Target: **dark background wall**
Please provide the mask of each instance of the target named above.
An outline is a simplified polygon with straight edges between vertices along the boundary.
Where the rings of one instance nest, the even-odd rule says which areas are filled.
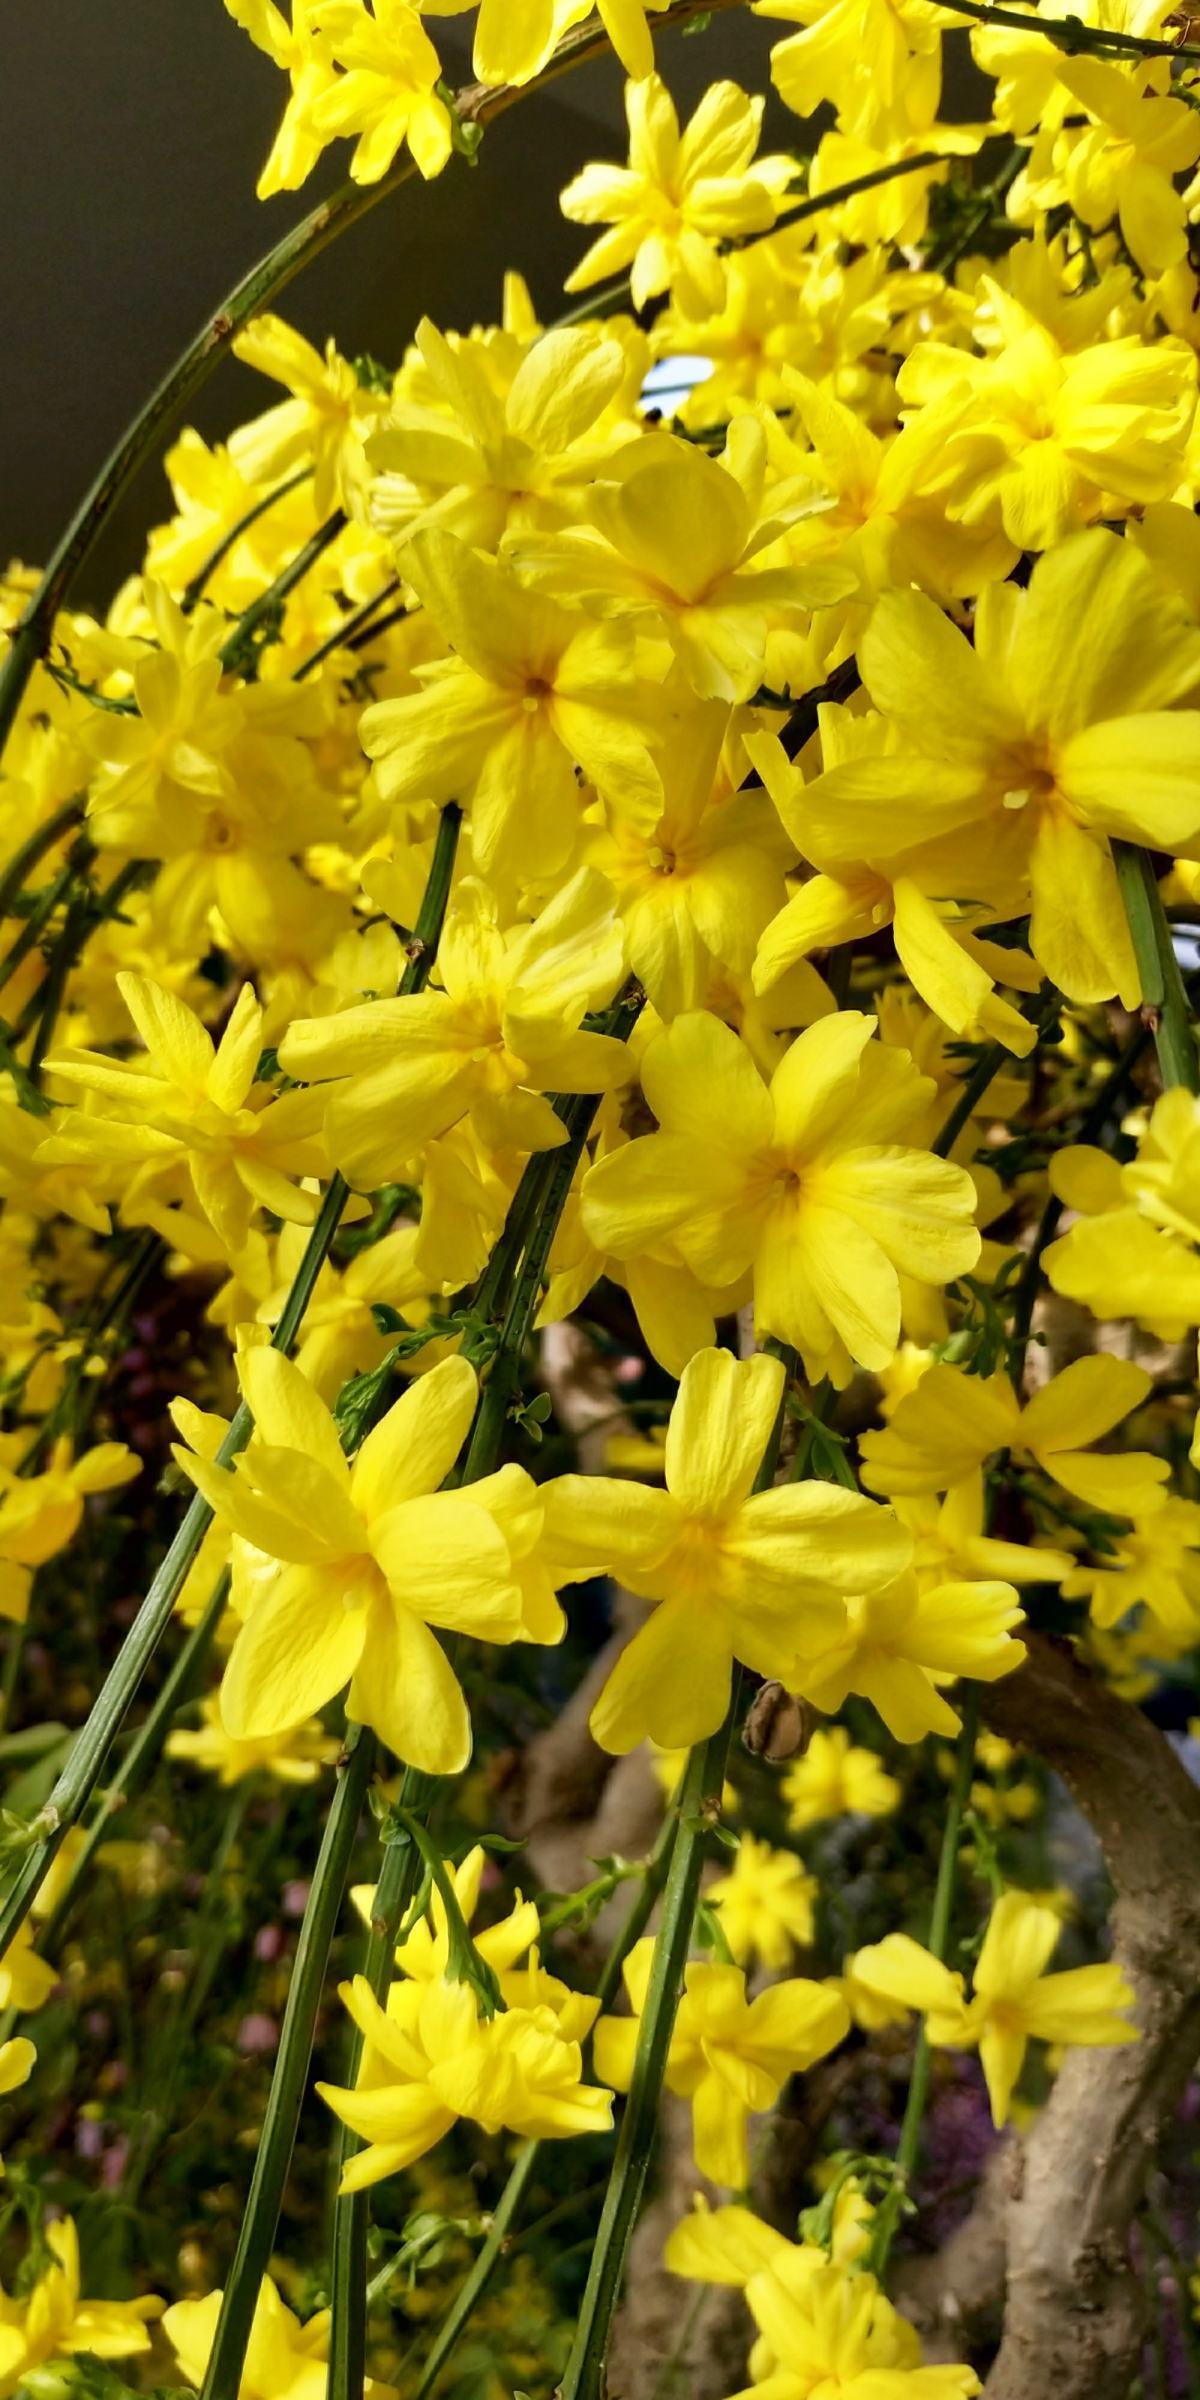
[[[258,203],[253,188],[283,102],[284,81],[213,0],[31,0],[5,7],[0,97],[0,321],[5,335],[0,387],[0,555],[38,563],[114,439],[177,352],[238,277],[345,172],[348,145],[337,144],[303,192]],[[310,336],[394,362],[423,312],[460,327],[498,315],[503,269],[519,266],[546,316],[554,315],[562,279],[588,238],[558,215],[557,191],[587,158],[623,156],[622,75],[608,57],[531,96],[488,131],[475,169],[456,159],[433,185],[409,184],[383,202],[289,287],[280,308]],[[659,33],[658,58],[683,113],[719,74],[764,90],[767,51],[784,29],[740,11],[717,18],[703,34]],[[166,487],[153,465],[132,492],[86,573],[79,598],[99,603],[138,559],[143,529],[167,506]],[[188,415],[210,439],[278,397],[273,387],[225,360]],[[468,80],[469,20],[429,20],[452,83]],[[784,147],[801,131],[772,100],[767,141]]]

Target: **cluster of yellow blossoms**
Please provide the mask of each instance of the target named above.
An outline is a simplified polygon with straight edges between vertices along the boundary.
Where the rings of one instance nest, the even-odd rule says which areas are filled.
[[[1200,331],[1189,232],[1200,207],[1200,89],[1191,58],[1169,59],[1168,0],[1084,10],[1070,43],[988,8],[969,39],[993,95],[987,123],[940,123],[943,46],[963,12],[922,0],[759,0],[785,26],[770,71],[787,110],[835,112],[811,159],[760,149],[764,101],[718,82],[681,128],[651,38],[665,1],[481,0],[471,92],[451,94],[431,29],[467,0],[224,0],[290,85],[261,192],[294,189],[339,139],[361,184],[471,150],[495,97],[609,38],[627,71],[628,164],[584,163],[561,206],[595,234],[567,288],[621,281],[549,327],[514,273],[497,323],[464,331],[423,319],[395,371],[313,347],[266,310],[232,344],[283,395],[216,447],[186,430],[167,455],[172,509],[105,616],[60,608],[4,753],[0,1148],[6,1412],[0,1436],[0,1614],[20,1628],[92,1501],[136,1488],[136,1451],[88,1430],[145,1273],[193,1279],[207,1322],[195,1383],[171,1408],[198,1534],[169,1597],[192,1625],[216,1585],[221,1678],[167,1755],[225,1779],[312,1780],[363,1727],[406,1771],[394,1833],[422,1780],[468,1769],[474,1698],[498,1650],[562,1641],[572,1587],[610,1577],[645,1606],[590,1709],[603,1752],[721,1745],[745,1675],[819,1716],[777,1786],[790,1832],[897,1811],[903,1787],[879,1749],[953,1735],[1053,1611],[1123,1691],[1200,1638],[1200,1445],[1189,1378],[1200,1314],[1200,1097],[1167,910],[1193,916],[1200,889]],[[971,1975],[896,1931],[808,1978],[822,1890],[798,1855],[746,1830],[701,1898],[706,1945],[665,1988],[650,1935],[628,1948],[620,2014],[550,1972],[532,1900],[472,1939],[484,1854],[434,1864],[381,1969],[342,1986],[360,2048],[349,2082],[320,2088],[345,2129],[343,2193],[405,2172],[461,2120],[530,2141],[603,2132],[647,2059],[690,2106],[697,2171],[732,2193],[751,2184],[750,2118],[842,2041],[921,2017],[933,2048],[978,2050],[997,2125],[1010,2115],[1028,2044],[1127,2044],[1135,1994],[1115,1960],[1047,1972],[1061,1920],[1026,1891],[1000,1890]],[[970,2366],[929,2367],[880,2286],[869,2201],[851,2180],[820,2241],[790,2242],[732,2204],[675,2229],[669,2267],[745,2288],[761,2400],[970,2400]],[[532,1334],[571,1319],[649,1361],[651,1438],[625,1444],[630,1474],[534,1473],[546,1395],[521,1399]],[[72,2229],[54,2224],[40,2277],[0,2308],[0,2396],[45,2358],[140,2351],[158,2304],[82,2302]],[[240,2383],[257,2400],[323,2391],[329,2322],[299,2323],[264,2280]],[[1083,1351],[1099,1317],[1121,1323],[1103,1351],[1026,1372],[1039,1261]],[[216,2292],[165,2313],[179,2371],[199,2386],[227,2315]],[[21,1928],[0,1961],[0,2001],[38,2008],[55,1980]],[[1165,1400],[1132,1346],[1192,1344]],[[1133,1082],[1150,1029],[1179,1067],[1161,1097]],[[972,1799],[978,1840],[1024,1804],[1002,1781]],[[31,579],[14,567],[0,597],[14,660]],[[1048,1042],[1061,1063],[1050,1141],[1039,1113]],[[951,167],[988,143],[991,182],[969,191]],[[0,2051],[6,2091],[35,2064],[20,2037]],[[677,1842],[720,1815],[717,1775]],[[651,394],[675,364],[685,389],[665,416]]]

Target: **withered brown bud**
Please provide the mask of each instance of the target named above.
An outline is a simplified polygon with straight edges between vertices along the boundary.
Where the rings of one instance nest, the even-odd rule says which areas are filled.
[[[742,1745],[752,1755],[779,1762],[802,1755],[808,1746],[811,1729],[809,1713],[802,1700],[787,1691],[780,1682],[772,1680],[763,1683],[752,1700],[742,1728]]]

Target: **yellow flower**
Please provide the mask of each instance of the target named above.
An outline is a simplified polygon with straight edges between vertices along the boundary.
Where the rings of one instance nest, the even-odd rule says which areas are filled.
[[[564,30],[586,11],[576,0],[479,0],[472,57],[473,70],[480,81],[491,85],[523,85],[541,71]],[[409,0],[421,12],[442,16],[464,14],[475,0]]]
[[[141,1194],[182,1190],[194,1199],[230,1253],[242,1249],[259,1204],[288,1220],[311,1224],[318,1208],[315,1195],[298,1190],[292,1176],[327,1173],[328,1161],[318,1135],[323,1103],[319,1092],[290,1092],[274,1098],[269,1085],[255,1083],[262,1046],[262,1010],[250,985],[243,985],[217,1047],[196,1014],[173,994],[147,977],[121,973],[117,984],[149,1054],[143,1063],[124,1065],[86,1050],[63,1052],[50,1061],[56,1080],[97,1096],[92,1112],[67,1110],[43,1142],[38,1157],[49,1164],[85,1162],[134,1172],[125,1189],[125,1207],[134,1222]]]
[[[1025,1658],[1024,1644],[1012,1637],[1012,1628],[1024,1622],[1015,1591],[1006,1581],[944,1582],[922,1592],[912,1572],[900,1576],[883,1590],[847,1599],[847,1629],[822,1655],[799,1663],[798,1690],[824,1712],[835,1712],[852,1692],[869,1699],[895,1739],[906,1743],[919,1741],[929,1732],[955,1733],[961,1721],[942,1695],[942,1688],[963,1676],[989,1683],[1012,1671]]]
[[[327,1261],[319,1273],[293,1356],[303,1375],[331,1406],[346,1379],[376,1367],[394,1346],[395,1333],[380,1331],[372,1310],[382,1302],[403,1315],[407,1323],[419,1329],[429,1312],[431,1283],[416,1261],[421,1228],[408,1222],[357,1251],[343,1268]],[[302,1228],[284,1226],[277,1239],[271,1274],[256,1311],[258,1323],[271,1328],[278,1320],[306,1242]],[[444,1343],[431,1342],[409,1361],[396,1362],[417,1372],[426,1371],[446,1354]],[[246,1313],[240,1308],[220,1320],[237,1324]]]
[[[725,277],[716,246],[719,241],[770,229],[797,170],[786,155],[754,159],[765,104],[728,81],[710,86],[683,134],[669,93],[657,74],[625,87],[630,142],[628,167],[589,163],[560,195],[563,214],[576,223],[609,225],[566,281],[567,292],[579,291],[628,269],[634,307],[669,289],[692,316],[721,308]]]
[[[44,1120],[25,1109],[0,1089],[0,1195],[10,1216],[18,1208],[37,1218],[63,1216],[104,1235],[112,1230],[109,1210],[97,1200],[91,1187],[95,1178],[83,1165],[51,1167],[39,1158],[45,1135]]]
[[[623,1754],[647,1737],[666,1749],[690,1746],[717,1730],[727,1706],[734,1659],[786,1683],[795,1672],[798,1653],[809,1658],[835,1637],[844,1617],[840,1594],[866,1576],[869,1589],[888,1580],[908,1555],[908,1541],[889,1513],[826,1484],[787,1485],[754,1495],[752,1487],[776,1418],[785,1382],[783,1366],[761,1354],[741,1363],[725,1350],[703,1350],[686,1366],[667,1430],[664,1492],[634,1483],[571,1475],[544,1485],[547,1554],[558,1582],[582,1580],[606,1568],[657,1607],[619,1659],[591,1714],[592,1733],[606,1749]]]
[[[728,710],[715,703],[687,712],[663,759],[663,806],[640,812],[626,805],[610,807],[606,832],[595,839],[590,854],[616,893],[630,968],[641,979],[652,1005],[664,1019],[701,1006],[709,993],[714,960],[740,976],[749,972],[757,937],[785,900],[783,870],[794,854],[762,791],[733,789],[739,766],[727,764],[732,731]],[[813,971],[814,998],[824,989]]]
[[[316,0],[312,24],[344,72],[314,98],[307,112],[309,124],[324,141],[337,136],[357,137],[349,173],[364,185],[380,180],[406,141],[422,177],[439,175],[452,151],[451,114],[436,90],[442,75],[439,57],[409,0],[377,0],[369,13],[364,0]]]
[[[747,738],[747,749],[796,847],[818,870],[801,882],[761,936],[753,967],[754,989],[768,993],[811,952],[869,938],[890,921],[899,961],[919,997],[958,1038],[998,1040],[1019,1056],[1027,1054],[1037,1041],[1036,1027],[993,989],[996,981],[1036,991],[1041,973],[1023,952],[984,940],[986,925],[1023,907],[1024,888],[987,849],[977,831],[918,845],[884,865],[867,858],[826,866],[808,809],[809,785],[800,769],[787,760],[777,736],[760,733]],[[893,756],[900,745],[885,721],[831,706],[821,708],[821,741],[825,775],[835,777],[843,764],[866,776]],[[988,891],[987,902],[968,897],[977,882]]]
[[[785,2265],[789,2274],[828,2266],[831,2255],[838,2264],[848,2264],[864,2250],[873,2211],[852,2176],[841,2179],[833,2208],[831,2252],[814,2244],[792,2242],[738,2203],[710,2206],[701,2193],[694,2194],[691,2212],[672,2227],[664,2247],[663,2262],[668,2271],[693,2280],[744,2290],[754,2275]],[[819,2184],[827,2161],[819,2162],[814,2172]]]
[[[763,563],[796,519],[822,505],[807,481],[766,487],[767,447],[763,428],[753,416],[733,418],[719,457],[665,432],[641,436],[611,459],[583,504],[583,525],[558,534],[514,536],[509,546],[517,570],[605,617],[630,617],[665,636],[689,686],[701,699],[749,702],[763,678],[769,631],[794,632],[810,609],[845,598],[855,589],[856,577],[838,562]]]
[[[804,1831],[821,1821],[847,1814],[881,1817],[893,1813],[899,1802],[902,1790],[896,1779],[885,1771],[875,1752],[853,1744],[846,1728],[837,1725],[813,1731],[805,1754],[788,1767],[782,1787],[788,1825],[794,1831]]]
[[[323,2309],[303,2325],[284,2303],[272,2278],[263,2276],[256,2305],[235,2400],[324,2400],[332,2312]],[[178,2370],[198,2390],[203,2383],[219,2322],[223,2293],[218,2289],[200,2298],[175,2303],[165,2311],[161,2326],[173,2349]],[[395,2400],[394,2388],[368,2376],[363,2387],[366,2400]]]
[[[753,1269],[756,1329],[798,1345],[810,1380],[829,1372],[844,1383],[851,1359],[876,1369],[888,1365],[900,1342],[901,1274],[936,1287],[971,1269],[979,1255],[974,1186],[965,1171],[903,1143],[932,1090],[906,1054],[874,1042],[875,1020],[849,1009],[821,1019],[800,1034],[765,1085],[747,1046],[716,1018],[699,1013],[682,1016],[647,1048],[642,1071],[644,1093],[662,1128],[598,1161],[584,1182],[583,1225],[598,1248],[632,1259],[669,1236],[692,1271],[710,1286],[730,1285]]]
[[[1057,79],[1091,119],[1085,131],[1071,135],[1064,171],[1066,196],[1077,218],[1097,232],[1117,219],[1125,244],[1147,276],[1156,276],[1187,255],[1188,195],[1177,190],[1174,178],[1200,160],[1200,127],[1187,105],[1166,93],[1167,61],[1130,67],[1096,57],[1064,58],[1056,62]]]
[[[165,1754],[188,1762],[216,1776],[222,1785],[233,1785],[249,1775],[269,1774],[285,1785],[309,1783],[337,1760],[341,1744],[315,1720],[262,1740],[238,1740],[229,1734],[222,1720],[219,1694],[208,1695],[201,1704],[201,1725],[195,1729],[179,1729],[169,1734]]]
[[[460,800],[468,805],[474,859],[483,875],[543,881],[566,864],[581,812],[575,765],[601,793],[616,800],[661,806],[661,783],[645,737],[668,706],[660,692],[637,681],[632,628],[594,622],[520,586],[510,570],[438,530],[427,530],[404,545],[403,572],[456,654],[415,670],[419,690],[366,708],[359,735],[375,766],[375,784],[385,802]]]
[[[299,188],[313,168],[325,145],[311,124],[312,103],[335,79],[327,46],[317,38],[314,22],[315,0],[291,0],[290,23],[274,0],[223,0],[227,11],[260,50],[289,75],[291,92],[280,127],[256,188],[261,200],[281,191]]]
[[[0,2400],[9,2400],[27,2390],[26,2377],[45,2362],[84,2354],[103,2359],[124,2359],[150,2350],[148,2322],[160,2315],[164,2304],[156,2296],[122,2302],[82,2299],[78,2240],[73,2220],[65,2217],[47,2226],[45,2238],[52,2262],[37,2278],[28,2294],[20,2300],[0,2292]]]
[[[863,130],[894,115],[915,83],[936,102],[940,91],[941,29],[953,23],[953,15],[925,0],[756,0],[754,14],[797,24],[803,29],[774,46],[770,55],[771,78],[787,106],[800,116],[811,116],[824,99],[834,102],[841,124]]]
[[[624,952],[608,886],[585,868],[560,891],[533,923],[502,931],[495,895],[485,884],[468,877],[458,887],[440,940],[437,970],[442,989],[375,1001],[293,1024],[279,1046],[280,1063],[289,1075],[335,1086],[326,1108],[325,1135],[331,1157],[351,1183],[368,1191],[395,1177],[422,1143],[445,1134],[469,1115],[476,1135],[488,1149],[521,1153],[562,1145],[567,1133],[545,1093],[609,1090],[628,1073],[624,1047],[606,1036],[579,1031],[584,1013],[610,1000],[621,978]]]
[[[1167,1463],[1144,1452],[1096,1454],[1091,1447],[1150,1396],[1153,1378],[1131,1361],[1100,1354],[1075,1360],[1036,1392],[1024,1408],[1003,1372],[980,1378],[943,1363],[935,1363],[896,1408],[886,1429],[866,1433],[861,1440],[862,1478],[870,1489],[895,1497],[951,1491],[998,1451],[1009,1450],[1035,1461],[1051,1478],[1087,1507],[1126,1515],[1162,1504]]]
[[[948,1491],[940,1503],[927,1493],[895,1499],[896,1515],[914,1536],[914,1566],[919,1581],[924,1588],[951,1578],[969,1581],[998,1578],[1014,1584],[1061,1581],[1077,1563],[1070,1552],[1000,1540],[985,1533],[985,1498],[982,1473],[977,1469]]]
[[[37,2059],[37,2052],[34,2044],[24,2036],[15,2036],[0,2044],[0,2095],[5,2095],[21,2087],[28,2081]],[[0,2325],[0,2374],[4,2367],[5,2330]],[[4,2163],[0,2158],[0,2175],[4,2174]]]
[[[371,523],[398,542],[431,525],[493,553],[506,532],[533,523],[543,529],[576,508],[580,491],[608,447],[598,424],[628,378],[626,355],[620,343],[595,328],[563,328],[545,333],[531,345],[507,345],[499,389],[496,349],[492,342],[448,338],[424,317],[414,339],[425,381],[415,394],[403,372],[387,415],[369,443]]]
[[[1121,1165],[1108,1151],[1072,1144],[1050,1158],[1050,1186],[1057,1198],[1079,1214],[1076,1223],[1044,1252],[1045,1271],[1055,1291],[1088,1307],[1094,1315],[1131,1317],[1165,1341],[1177,1341],[1200,1318],[1200,1102],[1181,1086],[1163,1094],[1155,1104],[1133,1160]]]
[[[522,1595],[513,1577],[510,1548],[478,1485],[468,1491],[440,1491],[468,1432],[477,1399],[477,1378],[464,1360],[451,1358],[407,1389],[367,1437],[351,1467],[343,1452],[332,1416],[293,1364],[265,1345],[242,1353],[238,1369],[257,1429],[232,1470],[213,1463],[222,1423],[176,1402],[176,1421],[204,1454],[176,1449],[178,1462],[234,1535],[234,1603],[244,1618],[220,1687],[223,1724],[236,1741],[269,1740],[301,1724],[349,1683],[350,1717],[372,1727],[404,1761],[432,1774],[458,1773],[471,1755],[471,1725],[458,1681],[432,1626],[506,1643],[522,1632]]]
[[[1200,1506],[1184,1498],[1170,1497],[1146,1515],[1136,1515],[1128,1530],[1116,1536],[1096,1564],[1075,1564],[1063,1584],[1064,1598],[1087,1598],[1094,1624],[1103,1631],[1111,1630],[1132,1608],[1143,1607],[1172,1641],[1191,1647],[1200,1633]]]
[[[341,1996],[366,2045],[358,2082],[352,2090],[319,2082],[316,2089],[341,2119],[369,2145],[345,2167],[340,2190],[355,2191],[400,2172],[432,2149],[460,2116],[470,2118],[492,2134],[504,2128],[528,2138],[557,2138],[605,2130],[611,2122],[611,2093],[583,2083],[580,2041],[565,2037],[554,2009],[545,2004],[503,2007],[489,2019],[479,2017],[471,1989],[437,1974],[392,1983],[386,2009],[376,2001],[364,1976],[340,1987]]]
[[[924,2013],[930,2043],[960,2049],[978,2046],[997,2127],[1005,2125],[1030,2038],[1067,2046],[1113,2046],[1138,2040],[1138,2031],[1122,2013],[1135,1997],[1116,1961],[1050,1974],[1045,1971],[1063,1929],[1060,1915],[1019,1891],[1007,1891],[995,1904],[974,1972],[972,1999],[967,2003],[962,1979],[906,1935],[893,1935],[856,1955],[855,1976],[884,1997]]]
[[[230,459],[250,484],[270,484],[311,463],[314,475],[312,503],[316,518],[323,519],[336,504],[347,506],[362,472],[362,444],[371,426],[381,420],[384,398],[361,384],[352,364],[328,340],[324,357],[298,332],[275,314],[260,312],[233,340],[233,352],[245,365],[283,385],[290,397],[234,431],[229,440]]]
[[[793,2248],[787,2256],[778,2255],[748,2281],[745,2293],[761,2337],[755,2356],[766,2353],[771,2364],[766,2379],[733,2396],[733,2400],[753,2400],[765,2390],[771,2400],[809,2400],[813,2394],[848,2400],[969,2400],[982,2389],[977,2376],[968,2365],[923,2366],[917,2333],[893,2307],[869,2273],[822,2259],[818,2265],[807,2248]]]
[[[640,78],[652,73],[653,51],[646,10],[658,11],[668,5],[668,0],[480,0],[473,51],[474,70],[482,82],[494,85],[526,83],[541,70],[563,32],[590,13],[593,5],[628,75]],[[474,0],[416,0],[436,14],[460,14]]]
[[[745,1833],[740,1838],[733,1867],[706,1887],[705,1898],[720,1911],[720,1925],[736,1961],[747,1968],[757,1963],[768,1969],[786,1969],[797,1950],[812,1941],[818,1884],[792,1852],[772,1850],[769,1844]]]
[[[26,1615],[33,1570],[70,1545],[82,1521],[87,1497],[123,1487],[142,1473],[142,1461],[124,1443],[100,1443],[74,1460],[70,1438],[63,1436],[54,1443],[46,1469],[38,1474],[21,1475],[0,1463],[0,1614],[22,1623]]]
[[[982,533],[1002,531],[1017,549],[1047,550],[1080,526],[1149,501],[1169,499],[1182,473],[1196,401],[1195,359],[1182,345],[1150,344],[1132,335],[1075,349],[1066,346],[1019,299],[985,276],[982,287],[1001,334],[990,355],[976,357],[951,343],[918,343],[896,378],[900,397],[909,407],[938,403],[945,449],[939,486],[949,516]],[[1105,690],[1102,667],[1088,693]],[[1069,636],[1069,603],[1059,637]],[[1054,692],[1049,674],[1042,691]]]
[[[845,2003],[825,1986],[798,1978],[775,1984],[748,2003],[745,1972],[734,1966],[693,1962],[685,1969],[683,1994],[672,2031],[666,2074],[667,2089],[692,2101],[694,2146],[697,2168],[715,2182],[741,2190],[748,2181],[747,2121],[751,2112],[771,2107],[790,2074],[803,2071],[835,2047],[850,2028]],[[624,1964],[623,1979],[633,2015],[601,2018],[595,2033],[596,2070],[618,2091],[629,2090],[654,1946],[649,1936],[638,1943]]]
[[[804,799],[818,855],[826,865],[877,859],[971,825],[981,837],[1002,832],[1032,886],[1031,948],[1045,971],[1070,999],[1091,1002],[1114,996],[1136,1006],[1141,989],[1111,854],[1110,836],[1185,852],[1200,830],[1200,716],[1167,712],[1200,681],[1200,637],[1136,550],[1108,532],[1097,529],[1067,541],[1036,564],[1027,593],[1009,584],[989,587],[977,604],[974,648],[923,594],[891,592],[879,602],[859,651],[864,683],[902,742],[896,753],[844,761],[809,785]]]

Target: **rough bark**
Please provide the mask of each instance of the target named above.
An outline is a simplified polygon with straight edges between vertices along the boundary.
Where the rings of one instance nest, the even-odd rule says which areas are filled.
[[[1021,2143],[1011,2134],[990,2153],[971,2212],[934,2254],[908,2260],[893,2278],[892,2295],[921,2335],[924,2355],[929,2362],[954,2362],[971,2355],[987,2354],[999,2338],[1005,2302],[1008,2218],[1021,2180]]]
[[[985,1692],[987,1722],[1011,1742],[1034,1751],[1062,1777],[1099,1837],[1115,1889],[1114,1946],[1135,1991],[1140,2041],[1124,2048],[1070,2051],[1046,2106],[1024,2145],[1020,2177],[1006,2212],[1007,2296],[1002,2343],[985,2390],[993,2400],[1126,2400],[1143,2336],[1143,2297],[1130,2261],[1128,2236],[1157,2146],[1170,2125],[1200,2051],[1200,1794],[1165,1737],[1140,1711],[1097,1683],[1067,1645],[1033,1635],[1026,1667]]]

